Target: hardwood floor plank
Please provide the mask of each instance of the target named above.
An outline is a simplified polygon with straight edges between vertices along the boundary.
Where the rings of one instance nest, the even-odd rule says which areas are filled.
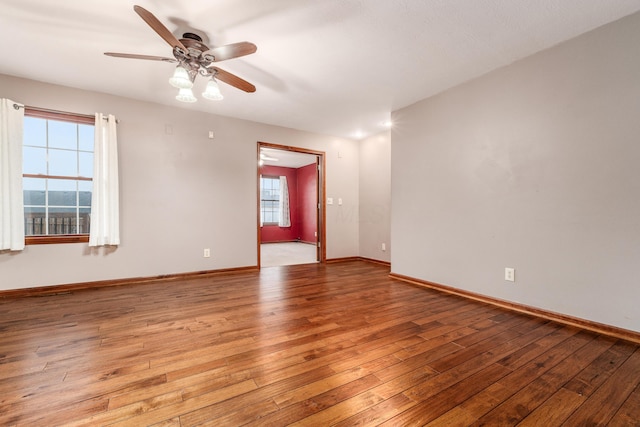
[[[263,417],[248,425],[259,425],[263,426],[280,425],[293,425],[297,423],[304,425],[329,425],[326,420],[335,417],[336,406],[346,401],[351,402],[353,398],[359,396],[364,393],[369,394],[368,390],[381,382],[372,375],[368,375],[344,384],[336,386],[322,393],[285,407],[276,412]],[[325,412],[328,408],[331,412]]]
[[[578,407],[584,403],[585,397],[563,388],[556,392],[541,405],[534,410],[516,425],[519,427],[557,426],[562,424]],[[633,424],[625,424],[628,426]]]
[[[233,426],[246,425],[248,420],[256,419],[260,419],[278,410],[278,406],[270,399],[230,412],[228,412],[218,417],[212,417],[205,415],[203,422],[198,421],[195,425],[191,423],[186,419],[181,418],[181,427],[194,426],[210,427],[227,426]],[[194,414],[192,413],[187,415],[190,416]]]
[[[381,424],[398,413],[401,413],[416,405],[416,402],[410,399],[403,394],[397,394],[356,414],[333,425],[339,427],[364,426],[377,426]]]
[[[604,353],[574,378],[565,385],[564,387],[580,395],[589,396],[619,368],[636,349],[637,345],[623,341],[617,341],[609,350]]]
[[[421,402],[429,399],[436,394],[458,382],[491,365],[510,353],[537,336],[536,334],[532,334],[520,336],[514,339],[506,339],[503,341],[499,341],[499,333],[491,339],[497,340],[491,350],[480,352],[473,357],[443,372],[438,371],[434,366],[434,362],[426,365],[434,369],[441,374],[426,381],[407,390],[405,394],[414,400]],[[483,349],[486,347],[486,342],[480,342]]]
[[[351,382],[371,374],[366,370],[358,367],[349,370],[334,374],[306,384],[302,385],[297,388],[286,390],[281,393],[274,396],[273,400],[277,403],[280,408],[283,408],[326,392],[334,388]]]
[[[640,413],[640,386],[636,386],[635,390],[631,394],[614,416],[609,423],[610,426],[628,426],[639,422],[638,414]]]
[[[593,334],[577,335],[554,347],[527,365],[520,368],[510,375],[504,377],[498,381],[507,387],[517,391],[497,407],[482,417],[477,421],[483,425],[514,425],[518,423],[542,403],[549,398],[550,393],[557,391],[564,383],[575,375],[611,345],[611,340],[595,340]],[[536,370],[534,378],[525,385],[522,385],[530,379],[531,368]]]
[[[640,371],[640,349],[637,348],[622,365],[596,390],[589,396],[586,400],[567,420],[567,424],[572,425],[604,425],[609,422],[622,405],[639,385],[640,381],[638,374]],[[640,420],[640,417],[635,417],[636,421]]]
[[[123,416],[121,419],[115,422],[109,421],[113,426],[137,426],[154,424],[165,420],[176,415],[181,416],[229,399],[232,397],[244,394],[258,388],[252,380],[248,380],[235,384],[207,393],[198,395],[187,400],[183,400],[176,403],[146,411],[142,413],[138,412],[140,407],[139,403],[131,404],[116,410],[122,412]],[[110,418],[109,412],[105,413],[87,420],[91,425],[99,425],[101,422],[101,418]]]
[[[0,298],[0,426],[80,426],[293,425],[402,425],[463,426],[475,424],[519,425],[631,425],[640,418],[640,351],[638,345],[391,279],[388,266],[353,260],[339,263],[290,266],[199,277],[79,290],[34,297]]]
[[[509,389],[498,383],[494,383],[459,405],[453,408],[425,425],[430,427],[451,426],[468,426],[472,425],[483,415],[498,405],[512,394]]]
[[[432,398],[421,402],[387,421],[384,425],[424,425],[445,413],[495,382],[512,371],[500,365],[494,364],[468,377],[435,394]]]

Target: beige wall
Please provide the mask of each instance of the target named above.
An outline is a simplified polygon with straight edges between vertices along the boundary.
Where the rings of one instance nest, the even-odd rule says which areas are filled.
[[[640,14],[635,14],[394,113],[392,137],[392,270],[396,273],[640,332],[640,90]],[[515,267],[515,283],[504,281],[504,267]]]
[[[361,257],[390,262],[391,246],[390,226],[391,218],[391,135],[390,131],[386,131],[360,141],[359,192],[360,224],[359,248]],[[386,251],[381,250],[383,242],[386,246]]]
[[[90,252],[86,244],[40,245],[29,246],[21,253],[0,253],[0,290],[123,278],[144,277],[167,274],[257,265],[256,148],[257,141],[302,147],[326,152],[327,193],[342,197],[350,215],[338,215],[334,209],[327,212],[327,258],[358,256],[358,143],[354,141],[164,106],[0,75],[0,96],[33,106],[89,114],[100,112],[113,114],[121,120],[118,129],[121,191],[121,246],[113,252]],[[211,258],[203,258],[203,248],[211,248]],[[214,130],[215,140],[208,139],[208,130]]]

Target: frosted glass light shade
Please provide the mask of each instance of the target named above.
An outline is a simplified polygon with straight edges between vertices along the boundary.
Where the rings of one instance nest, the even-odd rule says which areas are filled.
[[[208,81],[205,91],[202,94],[203,97],[210,100],[221,100],[224,98],[220,91],[216,81],[213,78]]]
[[[186,69],[179,65],[175,69],[173,76],[169,79],[169,83],[174,87],[181,89],[186,88],[192,88],[193,84]]]
[[[192,90],[189,88],[181,88],[176,98],[178,101],[190,103],[196,102],[197,100],[193,94]]]

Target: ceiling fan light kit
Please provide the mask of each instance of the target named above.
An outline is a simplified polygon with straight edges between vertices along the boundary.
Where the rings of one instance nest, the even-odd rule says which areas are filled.
[[[178,101],[190,103],[198,101],[191,90],[198,74],[209,78],[203,97],[210,100],[223,100],[216,78],[230,85],[246,92],[255,92],[255,86],[237,76],[212,65],[213,63],[255,53],[257,48],[253,43],[241,42],[210,49],[203,42],[201,37],[196,34],[188,32],[183,34],[183,38],[179,40],[150,12],[139,6],[135,5],[134,10],[149,26],[173,48],[173,58],[134,54],[105,52],[105,55],[123,58],[151,60],[166,62],[178,63],[169,82],[174,87],[180,90],[176,97]]]
[[[202,94],[203,97],[210,100],[221,100],[224,98],[214,77],[211,78],[207,83],[206,89]]]
[[[176,97],[177,100],[182,102],[191,103],[196,102],[197,100],[192,91],[190,88],[180,88],[179,91],[178,95]]]
[[[178,65],[175,69],[173,76],[169,79],[169,83],[174,87],[180,89],[189,89],[193,87],[195,77],[194,75],[192,80],[187,71],[182,65]]]

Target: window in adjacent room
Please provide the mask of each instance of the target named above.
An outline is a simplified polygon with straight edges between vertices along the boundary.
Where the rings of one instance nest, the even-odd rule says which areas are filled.
[[[277,225],[279,221],[279,205],[280,183],[280,178],[278,177],[262,176],[260,181],[261,207],[261,222],[265,225]]]
[[[23,183],[26,243],[55,243],[88,241],[90,222],[93,168],[94,132],[95,118],[89,116],[50,112],[27,108],[25,111],[23,149]]]

